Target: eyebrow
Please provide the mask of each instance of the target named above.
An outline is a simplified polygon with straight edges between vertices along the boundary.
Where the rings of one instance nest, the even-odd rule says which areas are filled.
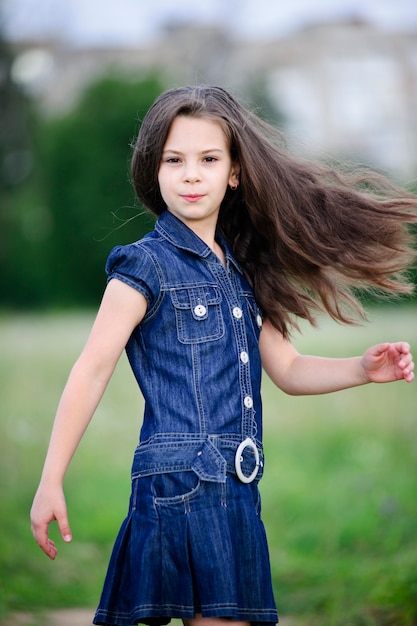
[[[209,148],[211,149],[206,149],[201,151],[200,154],[207,154],[215,152],[222,153],[224,152],[224,150],[219,148]],[[184,154],[181,151],[173,149],[168,147],[169,148],[167,148],[163,150],[163,154],[168,153],[174,154],[176,155],[180,155]]]

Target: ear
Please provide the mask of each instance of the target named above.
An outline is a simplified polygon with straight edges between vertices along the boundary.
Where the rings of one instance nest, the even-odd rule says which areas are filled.
[[[231,172],[228,183],[229,185],[232,189],[236,189],[239,184],[240,166],[241,165],[237,162],[233,162]]]

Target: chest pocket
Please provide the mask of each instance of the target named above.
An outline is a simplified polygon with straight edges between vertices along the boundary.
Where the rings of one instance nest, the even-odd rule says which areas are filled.
[[[219,290],[216,286],[208,285],[199,285],[192,287],[171,289],[170,293],[172,303],[175,309],[177,331],[177,335],[180,342],[185,344],[198,343],[216,340],[221,338],[224,334],[224,325],[221,310],[221,294]]]

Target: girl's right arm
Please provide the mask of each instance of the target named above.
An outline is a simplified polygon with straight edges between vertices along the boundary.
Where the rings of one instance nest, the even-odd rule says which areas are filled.
[[[99,310],[88,340],[79,358],[72,369],[59,404],[54,424],[40,483],[31,510],[32,531],[37,543],[51,559],[55,558],[57,551],[53,541],[48,538],[48,528],[51,521],[56,520],[64,541],[71,541],[71,535],[63,490],[63,482],[66,471],[74,453],[97,407],[120,357],[133,330],[141,322],[146,312],[147,302],[143,294],[114,278],[108,284]]]

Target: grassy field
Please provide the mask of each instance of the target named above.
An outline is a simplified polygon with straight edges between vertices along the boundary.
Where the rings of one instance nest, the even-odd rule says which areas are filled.
[[[325,396],[301,398],[287,397],[264,380],[266,474],[262,482],[263,513],[270,544],[274,585],[279,609],[283,615],[299,616],[303,624],[333,626],[411,626],[417,623],[417,384],[373,385]],[[93,317],[86,313],[36,316],[2,316],[0,324],[0,622],[11,611],[41,611],[47,608],[96,606],[115,533],[126,511],[130,484],[129,471],[141,421],[142,403],[125,358],[121,360],[101,405],[75,457],[66,480],[66,491],[74,540],[69,546],[59,542],[59,557],[51,563],[33,542],[30,532],[28,514],[39,477],[56,406],[69,371],[86,338]],[[341,356],[360,353],[369,343],[404,338],[412,342],[417,353],[417,308],[382,309],[371,313],[372,323],[362,328],[344,328],[325,320],[319,330],[304,329],[303,335],[295,337],[295,345],[305,353]]]

